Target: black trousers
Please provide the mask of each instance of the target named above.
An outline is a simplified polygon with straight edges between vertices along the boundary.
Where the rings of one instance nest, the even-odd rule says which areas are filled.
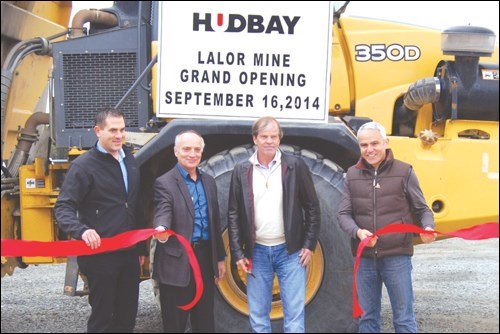
[[[187,322],[189,315],[191,326],[191,332],[196,333],[215,333],[214,316],[214,275],[212,267],[212,263],[210,246],[208,245],[193,250],[198,261],[202,275],[204,288],[203,293],[199,301],[191,310],[185,311],[177,307],[189,303],[195,297],[195,283],[192,271],[189,285],[186,287],[180,287],[160,284],[160,301],[164,332],[167,333],[185,333]]]
[[[118,251],[120,252],[107,253],[89,256],[82,256],[78,257],[79,270],[87,276],[89,288],[89,303],[92,309],[87,325],[87,333],[132,333],[134,329],[138,307],[140,275],[140,270],[139,257],[135,251]]]

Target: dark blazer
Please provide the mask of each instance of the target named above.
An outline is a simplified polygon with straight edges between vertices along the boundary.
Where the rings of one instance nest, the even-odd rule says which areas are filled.
[[[183,236],[190,242],[194,226],[194,208],[189,191],[181,174],[175,165],[171,170],[157,178],[154,185],[154,212],[153,227],[164,226]],[[166,243],[157,242],[154,257],[152,278],[163,284],[184,287],[188,285],[191,271],[186,250],[175,236],[171,236]],[[212,258],[214,275],[218,275],[218,269],[217,262],[225,259],[225,252],[220,225],[220,217],[216,183],[213,177],[205,173],[200,173],[208,204],[210,247]]]

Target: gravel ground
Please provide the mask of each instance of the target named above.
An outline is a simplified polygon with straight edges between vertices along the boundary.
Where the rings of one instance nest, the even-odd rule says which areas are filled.
[[[415,309],[420,332],[425,333],[499,333],[499,240],[470,241],[454,238],[416,247],[413,259],[414,269]],[[11,277],[7,276],[1,279],[1,333],[41,333],[46,332],[73,333],[84,332],[90,309],[86,297],[70,297],[63,295],[65,264],[30,266],[24,270],[17,268]],[[150,279],[141,283],[140,304],[135,332],[150,333],[162,332],[160,312],[154,300]],[[383,333],[393,333],[390,306],[386,295],[383,297]]]

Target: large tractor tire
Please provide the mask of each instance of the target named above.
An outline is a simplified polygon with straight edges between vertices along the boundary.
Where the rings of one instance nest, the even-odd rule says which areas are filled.
[[[306,332],[357,332],[357,323],[352,317],[352,283],[353,259],[348,236],[340,229],[336,216],[336,212],[340,199],[343,186],[343,170],[336,164],[313,152],[282,144],[281,150],[302,157],[311,171],[316,190],[320,201],[322,218],[319,242],[307,272],[306,307]],[[248,145],[238,147],[219,153],[201,164],[201,169],[215,177],[218,188],[218,196],[221,215],[221,223],[227,255],[226,262],[227,271],[225,279],[219,283],[215,301],[216,332],[250,332],[246,294],[246,279],[244,274],[240,272],[230,258],[227,227],[227,218],[228,196],[231,174],[235,164],[248,159],[254,153],[254,146]],[[283,316],[278,284],[276,277],[273,292],[273,302],[271,314],[273,332],[283,332]]]

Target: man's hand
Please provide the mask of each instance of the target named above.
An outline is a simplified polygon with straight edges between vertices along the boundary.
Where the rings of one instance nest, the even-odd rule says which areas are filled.
[[[101,239],[98,233],[93,229],[87,229],[82,235],[82,239],[86,244],[88,246],[92,249],[95,249],[101,246]]]
[[[422,241],[422,242],[426,243],[430,243],[436,240],[437,234],[437,233],[430,234],[424,233],[420,233],[420,237]],[[428,231],[434,231],[434,229],[430,227],[426,227],[425,230]]]
[[[303,268],[304,267],[307,266],[311,260],[312,256],[312,252],[310,249],[306,248],[302,248],[299,253],[299,262]]]
[[[159,232],[154,235],[154,236],[160,243],[164,243],[167,242],[170,235],[170,233],[166,232],[165,233],[166,229],[164,226],[159,226],[154,229]]]
[[[215,284],[217,284],[222,280],[225,275],[226,271],[225,261],[218,261],[218,276],[215,276]]]
[[[244,272],[248,274],[251,274],[251,268],[250,261],[245,257],[236,262],[237,266]]]
[[[363,240],[368,237],[372,237],[373,235],[373,233],[365,229],[358,229],[357,233],[356,231],[357,237],[361,240]],[[366,247],[370,247],[371,248],[375,246],[378,238],[379,237],[375,236],[366,244]]]

